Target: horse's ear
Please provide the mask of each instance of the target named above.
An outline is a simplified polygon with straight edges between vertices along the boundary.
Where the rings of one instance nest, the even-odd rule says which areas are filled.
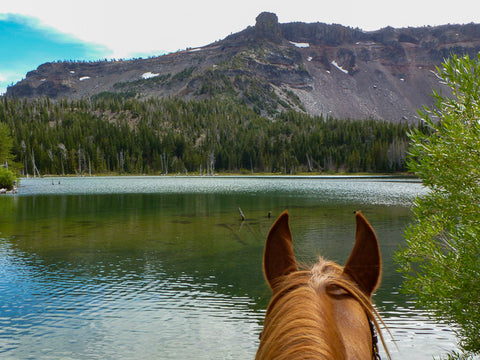
[[[292,236],[289,224],[289,215],[287,211],[284,211],[278,218],[270,230],[268,234],[265,246],[263,264],[265,277],[272,289],[276,280],[280,277],[298,270],[293,250],[293,243]]]
[[[380,251],[376,235],[372,227],[366,219],[360,212],[356,212],[356,229],[355,244],[344,268],[344,272],[353,278],[367,296],[371,296],[380,284],[382,263]]]

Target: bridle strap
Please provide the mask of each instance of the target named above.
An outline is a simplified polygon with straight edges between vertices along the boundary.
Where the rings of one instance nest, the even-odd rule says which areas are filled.
[[[372,319],[368,318],[369,322],[372,339],[372,359],[375,360],[381,360],[381,359],[378,348],[378,337],[376,332],[375,325]]]

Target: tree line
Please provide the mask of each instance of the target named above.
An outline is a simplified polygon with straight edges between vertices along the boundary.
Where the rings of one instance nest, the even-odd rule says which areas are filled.
[[[65,174],[102,174],[109,173],[132,174],[212,174],[216,172],[257,173],[261,172],[291,174],[302,172],[371,172],[380,173],[405,171],[405,155],[408,142],[407,134],[412,128],[406,123],[396,123],[374,120],[342,120],[321,116],[314,116],[292,111],[279,114],[274,118],[266,118],[244,105],[228,100],[185,101],[178,99],[152,99],[141,100],[119,94],[104,94],[91,99],[51,101],[48,97],[29,101],[3,97],[0,102],[0,121],[10,127],[13,140],[12,153],[23,175]]]

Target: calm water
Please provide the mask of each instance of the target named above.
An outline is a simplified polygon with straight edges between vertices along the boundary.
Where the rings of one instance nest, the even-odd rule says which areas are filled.
[[[285,209],[289,209],[297,258],[310,264],[318,253],[343,264],[353,246],[354,222],[353,210],[361,209],[374,227],[380,239],[385,268],[382,286],[374,299],[396,342],[386,336],[394,359],[428,359],[455,348],[455,337],[449,326],[430,321],[424,312],[413,309],[413,303],[399,292],[400,280],[390,256],[403,242],[402,233],[410,215],[409,210],[415,195],[425,193],[419,182],[389,178],[274,178],[114,177],[110,178],[64,178],[23,180],[18,196],[0,196],[0,358],[12,359],[253,359],[264,314],[270,293],[264,282],[261,268],[264,240],[274,218]],[[240,222],[239,206],[246,215],[248,221]]]

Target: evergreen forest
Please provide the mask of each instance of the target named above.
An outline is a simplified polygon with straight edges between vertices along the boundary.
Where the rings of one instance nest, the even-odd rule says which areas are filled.
[[[52,101],[48,97],[29,101],[4,97],[0,99],[0,122],[9,125],[13,141],[13,157],[22,175],[148,174],[186,174],[209,175],[217,173],[272,173],[285,174],[353,172],[391,173],[405,171],[405,159],[411,125],[369,119],[365,120],[334,119],[291,111],[278,114],[273,118],[267,118],[248,107],[232,100],[218,100],[188,101],[177,99],[137,99],[124,94],[105,94],[89,99]]]

